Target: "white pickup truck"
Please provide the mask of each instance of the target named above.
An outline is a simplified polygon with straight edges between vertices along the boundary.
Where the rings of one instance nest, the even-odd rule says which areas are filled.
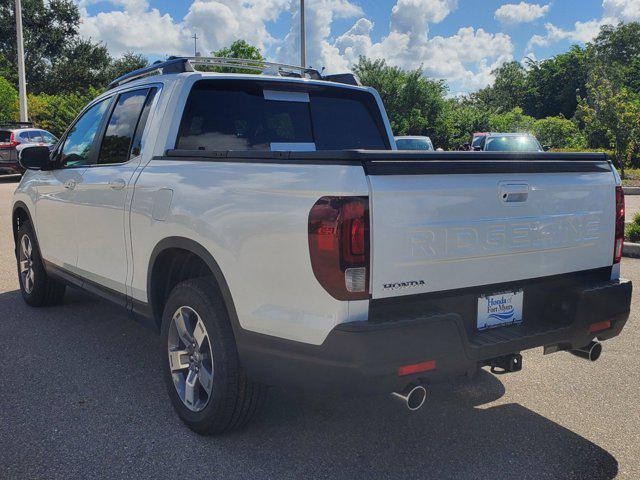
[[[52,152],[42,147],[25,148],[19,161],[27,171],[14,196],[13,223],[20,286],[25,302],[36,307],[59,303],[68,284],[98,294],[125,307],[134,317],[160,330],[165,378],[172,403],[187,426],[201,433],[221,433],[241,426],[256,412],[268,385],[290,385],[325,391],[356,392],[394,392],[415,409],[424,402],[426,384],[445,378],[471,376],[484,366],[499,374],[520,370],[522,350],[544,346],[545,352],[568,351],[595,361],[603,340],[619,335],[630,313],[631,283],[619,277],[624,223],[624,201],[618,173],[603,154],[398,151],[379,95],[348,75],[325,77],[312,70],[269,65],[274,75],[195,72],[192,59],[177,58],[125,76],[83,110]]]

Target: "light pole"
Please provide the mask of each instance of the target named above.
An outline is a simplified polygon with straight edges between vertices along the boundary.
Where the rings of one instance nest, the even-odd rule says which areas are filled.
[[[301,43],[300,41],[301,49],[301,67],[306,68],[306,44],[305,21],[305,9],[304,0],[300,0],[300,19],[301,23],[300,28],[300,33]]]
[[[192,37],[194,40],[194,56],[198,56],[197,45],[197,40],[198,38],[197,33],[194,33],[192,36]]]
[[[23,31],[22,24],[22,19],[21,0],[15,0],[15,12],[16,22],[17,44],[18,71],[19,91],[20,115],[20,122],[28,122],[28,113],[26,87],[25,65],[24,56]]]

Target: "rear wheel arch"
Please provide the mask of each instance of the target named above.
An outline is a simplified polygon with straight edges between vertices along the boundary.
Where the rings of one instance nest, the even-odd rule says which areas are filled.
[[[35,232],[35,226],[32,220],[30,212],[26,204],[22,200],[14,203],[13,207],[12,220],[12,228],[14,240],[14,244],[17,238],[17,233],[20,226],[23,222],[28,221],[32,226]]]
[[[236,339],[240,331],[240,327],[232,296],[225,278],[217,262],[208,250],[196,241],[183,237],[167,237],[157,244],[150,257],[147,273],[147,296],[153,318],[159,328],[161,324],[164,306],[173,288],[179,283],[185,280],[209,276],[214,278],[216,286],[226,308]]]

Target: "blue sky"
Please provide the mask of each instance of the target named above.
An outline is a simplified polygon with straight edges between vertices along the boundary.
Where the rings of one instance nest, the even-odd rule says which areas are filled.
[[[640,20],[640,0],[553,0],[549,1],[491,0],[307,0],[308,63],[334,71],[346,70],[362,55],[387,59],[388,63],[407,68],[423,68],[425,75],[447,80],[452,94],[465,93],[481,88],[493,81],[492,70],[507,60],[521,60],[526,56],[540,60],[568,49],[571,44],[588,42],[603,24]],[[299,49],[298,20],[298,0],[78,0],[82,16],[81,35],[104,42],[115,56],[129,50],[143,53],[153,59],[175,54],[192,54],[194,32],[199,36],[199,50],[204,54],[227,45],[236,39],[243,38],[260,47],[269,59],[297,63]]]

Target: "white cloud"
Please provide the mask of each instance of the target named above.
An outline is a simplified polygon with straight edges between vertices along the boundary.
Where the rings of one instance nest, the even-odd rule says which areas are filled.
[[[326,67],[327,71],[333,72],[338,71],[344,71],[348,69],[348,63],[331,40],[331,32],[334,19],[345,19],[352,18],[365,14],[361,8],[348,0],[315,0],[307,3],[305,12],[306,34],[306,54],[307,64],[319,68]],[[295,1],[294,10],[291,21],[291,28],[285,37],[282,45],[276,49],[276,57],[281,61],[298,65],[300,61],[300,17],[299,2]]]
[[[545,24],[546,35],[536,35],[532,36],[527,45],[527,49],[531,49],[538,46],[547,46],[562,40],[568,40],[575,43],[585,43],[591,41],[598,33],[603,25],[619,23],[617,19],[608,17],[600,19],[596,19],[584,22],[578,21],[574,23],[574,28],[570,30],[563,29],[550,23]]]
[[[528,49],[538,46],[546,46],[562,40],[568,40],[572,42],[587,43],[599,34],[600,28],[604,25],[615,25],[620,22],[640,21],[640,0],[602,0],[603,16],[599,19],[593,19],[585,22],[579,21],[574,23],[573,29],[564,29],[556,26],[551,23],[545,24],[546,33],[543,35],[536,35],[532,36],[527,45]]]
[[[82,21],[80,28],[81,35],[104,42],[112,53],[117,54],[130,50],[150,55],[179,54],[193,54],[191,35],[196,32],[200,40],[197,48],[205,55],[211,51],[227,46],[235,40],[242,38],[264,50],[276,42],[267,29],[267,23],[275,20],[289,5],[291,0],[197,0],[192,2],[186,15],[181,21],[177,21],[168,14],[161,14],[157,8],[150,8],[148,0],[107,0],[111,5],[119,10],[104,11],[90,16],[86,7],[93,3],[104,3],[99,0],[81,0],[79,3]]]
[[[350,29],[335,40],[334,45],[350,64],[356,63],[360,55],[385,59],[389,64],[408,69],[422,68],[425,75],[446,80],[456,90],[469,91],[486,86],[494,80],[491,71],[513,57],[513,45],[509,36],[502,33],[490,33],[481,28],[477,29],[470,27],[460,28],[454,35],[429,38],[429,23],[441,22],[457,5],[457,1],[407,0],[398,0],[392,11],[389,34],[378,42],[372,41],[371,34],[374,26],[371,21],[365,18],[359,19]]]
[[[422,67],[425,75],[447,80],[455,91],[468,91],[485,86],[493,80],[491,71],[513,57],[513,45],[510,37],[503,33],[490,33],[481,28],[463,27],[453,35],[430,37],[430,25],[441,22],[458,7],[458,0],[397,0],[391,11],[387,36],[373,40],[374,26],[356,0],[315,0],[307,3],[307,63],[317,68],[326,67],[329,72],[347,71],[360,55],[387,60],[389,64],[411,69]],[[90,15],[87,8],[91,3],[103,4],[105,0],[81,0],[82,34],[105,42],[112,53],[117,54],[130,49],[147,55],[192,54],[191,34],[198,33],[199,49],[204,54],[227,45],[239,38],[244,38],[278,60],[296,64],[299,60],[299,0],[193,0],[184,18],[178,20],[151,7],[147,0],[107,0],[113,6],[112,10]],[[268,25],[286,11],[292,11],[290,30],[283,40],[273,38]],[[332,32],[338,19],[353,19],[354,23],[346,32]]]
[[[495,11],[494,17],[503,24],[512,25],[534,21],[546,15],[551,7],[548,5],[542,6],[538,4],[531,4],[523,1],[518,4],[507,4],[503,5]]]
[[[640,0],[604,0],[603,5],[605,16],[616,18],[625,22],[640,21]]]

